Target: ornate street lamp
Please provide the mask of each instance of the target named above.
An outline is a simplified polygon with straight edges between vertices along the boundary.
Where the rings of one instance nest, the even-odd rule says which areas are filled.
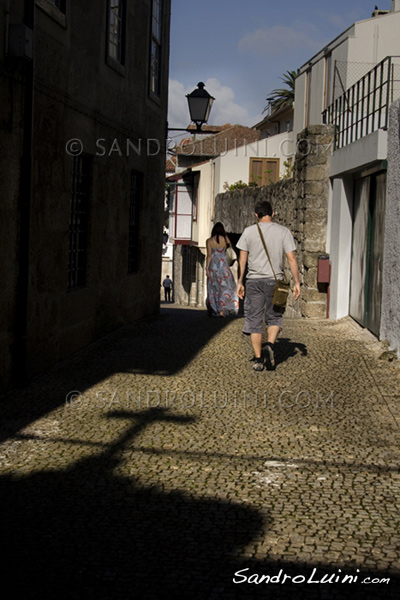
[[[189,94],[186,95],[188,102],[190,117],[191,121],[196,124],[196,131],[189,127],[190,128],[167,128],[168,131],[186,131],[190,133],[205,133],[214,134],[220,131],[211,130],[205,130],[201,128],[204,123],[207,123],[213,103],[215,99],[204,89],[205,85],[203,82],[199,82],[198,87]]]
[[[198,87],[189,94],[186,95],[188,102],[189,110],[191,121],[195,123],[197,128],[197,132],[201,132],[201,126],[205,123],[207,123],[214,99],[204,88],[205,84],[202,82],[198,82]]]

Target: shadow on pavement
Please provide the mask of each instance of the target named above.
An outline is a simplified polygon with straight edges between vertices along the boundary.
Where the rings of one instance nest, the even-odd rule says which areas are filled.
[[[159,421],[170,421],[184,425],[193,418],[170,415],[166,410],[157,408],[135,413],[129,412],[109,413],[109,419],[124,419],[130,425],[121,436],[97,455],[78,461],[69,468],[58,471],[42,471],[26,476],[1,476],[2,556],[4,598],[55,600],[113,600],[181,598],[194,599],[258,598],[333,599],[368,597],[368,587],[358,584],[309,584],[300,582],[312,575],[313,566],[302,563],[281,563],[271,560],[259,561],[241,555],[260,533],[265,536],[268,516],[248,506],[202,497],[196,498],[178,490],[164,491],[161,486],[146,486],[140,483],[140,472],[128,477],[118,474],[122,450],[134,451],[133,439],[145,428]],[[376,598],[394,598],[399,579],[392,579],[390,587],[383,584],[373,586]],[[314,579],[341,576],[338,570],[320,567],[314,573]],[[279,583],[256,582],[254,574],[280,577]],[[361,576],[354,563],[345,574]],[[366,576],[383,578],[388,575],[367,572]],[[283,575],[297,578],[293,584],[290,579],[282,583]]]
[[[274,350],[275,360],[276,366],[287,361],[290,358],[296,356],[300,352],[302,356],[307,356],[307,348],[305,344],[291,341],[289,338],[285,338],[279,337],[274,346]],[[265,341],[265,343],[263,343],[263,347],[267,346]]]
[[[67,395],[74,391],[81,393],[98,383],[117,373],[170,376],[182,370],[205,345],[231,322],[231,318],[209,318],[205,310],[169,306],[161,309],[160,315],[135,322],[105,337],[52,367],[40,376],[36,377],[26,389],[14,391],[0,399],[0,443],[31,422],[50,412],[65,403]]]

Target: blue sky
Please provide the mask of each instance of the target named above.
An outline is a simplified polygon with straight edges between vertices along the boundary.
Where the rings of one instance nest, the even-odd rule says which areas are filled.
[[[274,0],[172,0],[170,63],[169,112],[169,127],[184,127],[188,126],[189,116],[185,95],[195,89],[199,81],[204,81],[210,94],[216,97],[208,124],[238,123],[251,126],[261,119],[267,96],[274,88],[282,87],[280,76],[287,70],[294,70],[301,66],[318,51],[353,23],[370,17],[376,2],[381,10],[390,10],[391,0]]]

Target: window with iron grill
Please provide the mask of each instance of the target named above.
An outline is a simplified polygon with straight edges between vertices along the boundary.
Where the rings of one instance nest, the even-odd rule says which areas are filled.
[[[125,0],[109,0],[108,21],[108,56],[123,65],[125,61],[125,21],[126,17],[125,4]]]
[[[161,94],[161,71],[162,27],[162,15],[163,9],[162,4],[162,0],[153,0],[152,7],[152,19],[151,42],[150,71],[150,92],[159,97]]]
[[[88,214],[90,183],[91,158],[88,156],[81,155],[73,158],[72,185],[70,211],[69,234],[69,254],[68,277],[68,289],[79,287],[85,285],[86,281],[87,246],[88,232]]]
[[[135,171],[131,171],[130,203],[129,210],[129,227],[128,250],[128,273],[133,273],[139,270],[140,259],[139,248],[139,222],[141,203],[143,180],[142,174]]]

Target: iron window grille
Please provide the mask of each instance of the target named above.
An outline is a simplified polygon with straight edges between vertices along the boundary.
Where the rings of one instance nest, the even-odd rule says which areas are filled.
[[[68,289],[84,286],[86,282],[87,249],[88,233],[88,217],[89,203],[91,164],[91,157],[82,155],[73,158],[72,184],[70,208],[69,239]]]
[[[162,0],[153,0],[152,5],[152,15],[151,38],[150,63],[150,92],[158,97],[161,95],[161,73],[162,27],[162,21],[163,11]]]
[[[143,178],[142,174],[136,171],[132,170],[131,175],[130,195],[129,204],[129,223],[128,246],[128,273],[133,273],[139,271],[140,259],[139,228],[139,223],[143,183]]]
[[[125,29],[126,11],[125,0],[109,0],[108,7],[108,56],[122,65],[125,63]]]
[[[334,148],[339,149],[379,129],[387,130],[390,104],[399,96],[400,70],[399,61],[392,60],[400,57],[389,56],[384,59],[367,73],[333,102],[322,114],[324,124],[335,124],[335,139]]]

